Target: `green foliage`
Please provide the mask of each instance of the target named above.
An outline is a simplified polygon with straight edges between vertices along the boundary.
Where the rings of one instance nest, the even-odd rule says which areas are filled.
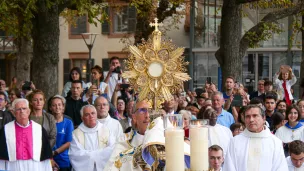
[[[273,35],[275,32],[275,34],[279,34],[283,32],[282,28],[278,25],[280,24],[269,22],[262,22],[259,27],[258,30],[258,32],[262,32],[261,34],[257,34],[257,32],[255,31],[247,31],[246,34],[246,38],[249,42],[249,46],[250,48],[254,48],[258,46],[258,42],[262,41],[266,41],[270,39]]]
[[[36,1],[38,0],[2,0],[0,4],[0,29],[5,30],[9,35],[22,36],[28,36],[32,28],[31,21],[34,17],[34,13],[37,9],[35,5]]]

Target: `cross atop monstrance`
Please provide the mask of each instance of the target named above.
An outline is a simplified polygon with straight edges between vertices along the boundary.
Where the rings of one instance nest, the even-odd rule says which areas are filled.
[[[155,27],[155,31],[159,31],[158,26],[163,26],[163,23],[158,23],[158,18],[156,18],[154,19],[155,23],[151,23],[149,24],[151,28],[152,27],[154,26]]]

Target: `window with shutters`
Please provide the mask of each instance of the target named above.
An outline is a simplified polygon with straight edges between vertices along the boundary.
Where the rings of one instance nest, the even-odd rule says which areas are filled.
[[[118,37],[123,36],[127,34],[131,34],[135,32],[136,26],[136,8],[133,6],[129,6],[126,5],[118,7],[113,7],[109,6],[106,10],[107,11],[110,18],[111,23],[109,25],[109,23],[105,21],[102,25],[102,32],[103,34],[107,34],[111,37],[112,35],[113,37],[118,36]]]
[[[81,33],[85,33],[89,32],[89,25],[87,17],[87,15],[82,15],[84,16],[75,16],[75,21],[74,23],[70,23],[69,26],[69,38],[72,39],[82,39]]]

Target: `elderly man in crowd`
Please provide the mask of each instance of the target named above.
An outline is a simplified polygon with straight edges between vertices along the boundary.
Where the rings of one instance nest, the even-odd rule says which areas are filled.
[[[118,140],[123,137],[123,132],[122,127],[118,120],[113,119],[109,114],[109,103],[107,99],[105,97],[101,96],[97,98],[96,97],[94,104],[95,108],[96,106],[97,113],[97,117],[99,122],[101,123],[110,130],[111,134],[115,137],[115,140]]]
[[[134,131],[134,130],[129,133],[125,134],[126,136],[126,140],[120,142],[116,145],[114,150],[106,167],[105,166],[105,171],[141,171],[141,167],[134,167],[133,163],[133,159],[132,152],[137,147],[141,145],[142,145],[144,138],[145,132],[150,121],[148,109],[150,108],[150,105],[145,101],[141,101],[136,104],[135,110],[133,114],[132,115],[132,119],[136,128],[137,131]],[[122,159],[122,160],[119,159],[124,158],[127,160]]]
[[[259,106],[255,105],[249,105],[244,109],[245,122],[246,128],[243,133],[239,135],[234,137],[230,142],[227,154],[225,156],[225,162],[222,170],[233,171],[254,171],[288,171],[287,163],[285,159],[282,141],[275,137],[265,125],[265,113]]]
[[[0,132],[0,170],[23,171],[52,171],[52,168],[50,160],[52,157],[52,150],[50,146],[46,131],[42,126],[37,123],[29,120],[30,111],[29,106],[29,102],[25,99],[15,99],[12,105],[16,119],[16,121],[9,122]]]
[[[304,163],[303,165],[304,159],[304,142],[303,142],[299,140],[295,140],[289,144],[289,150],[290,156],[286,158],[289,170],[290,171],[303,171],[304,169]]]
[[[78,128],[73,131],[73,136],[69,151],[69,158],[72,166],[74,170],[79,171],[102,171],[110,156],[113,150],[114,146],[115,138],[111,135],[109,130],[107,128],[97,121],[97,112],[94,106],[90,105],[84,105],[80,111],[81,117],[83,121]]]
[[[220,146],[216,145],[213,145],[209,147],[209,166],[210,170],[215,171],[222,171],[222,165],[224,161],[224,155],[223,150]]]
[[[213,93],[211,98],[212,100],[212,107],[217,113],[217,123],[222,125],[228,128],[230,128],[231,127],[229,126],[235,122],[232,114],[223,109],[223,107],[222,107],[225,102],[223,96],[224,95],[220,92],[218,91]]]

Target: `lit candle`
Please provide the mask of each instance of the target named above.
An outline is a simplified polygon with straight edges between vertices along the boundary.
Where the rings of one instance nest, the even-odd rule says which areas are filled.
[[[190,161],[190,165],[191,171],[206,171],[209,169],[208,152],[208,129],[207,127],[203,127],[200,125],[191,125],[190,130],[190,152],[191,156]]]
[[[183,118],[181,114],[175,114],[171,115],[166,115],[164,118],[165,138],[165,143],[166,163],[166,171],[184,171],[185,169],[184,154],[184,137],[183,122]]]
[[[185,170],[184,161],[184,130],[179,128],[170,128],[166,130],[165,131],[165,142],[166,162],[166,171],[183,171]]]

